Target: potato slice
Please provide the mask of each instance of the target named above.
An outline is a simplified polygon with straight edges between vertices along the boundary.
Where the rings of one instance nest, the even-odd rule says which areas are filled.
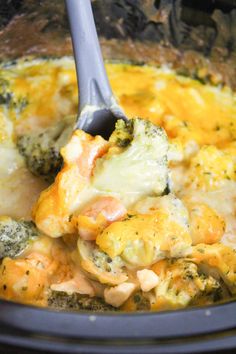
[[[120,257],[114,257],[113,259],[103,252],[96,246],[94,242],[86,241],[79,238],[78,243],[78,248],[81,266],[91,277],[96,279],[104,284],[117,285],[122,283],[126,281],[128,277],[122,269],[124,265]]]

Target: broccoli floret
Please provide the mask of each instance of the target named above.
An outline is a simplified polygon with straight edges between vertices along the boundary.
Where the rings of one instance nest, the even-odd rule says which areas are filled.
[[[13,258],[19,255],[28,245],[30,241],[34,238],[38,236],[38,232],[33,222],[29,221],[16,221],[8,217],[1,217],[0,220],[0,258],[9,257]]]
[[[133,295],[132,294],[132,299],[135,305],[136,312],[137,311],[149,311],[151,308],[150,302],[148,298],[144,296],[142,292],[138,292]]]
[[[78,248],[81,266],[92,278],[96,278],[100,282],[106,284],[115,285],[119,284],[127,280],[127,274],[123,270],[124,263],[120,257],[115,257],[111,258],[105,253],[98,248],[94,243],[95,242],[85,241],[80,238],[78,240]]]
[[[161,128],[144,119],[136,118],[126,122],[120,120],[117,122],[116,127],[109,140],[111,146],[107,154],[97,160],[93,175],[93,184],[96,189],[104,191],[117,193],[125,203],[131,204],[137,200],[144,196],[161,196],[166,189],[168,181],[168,163],[167,159],[168,145],[167,137],[165,131]]]
[[[152,304],[152,308],[156,310],[167,309],[173,309],[185,307],[189,305],[195,305],[209,301],[209,299],[214,299],[214,296],[219,297],[221,285],[219,281],[210,275],[208,276],[201,272],[196,264],[186,259],[168,259],[170,260],[160,261],[153,266],[153,270],[159,275],[159,282],[155,290],[155,300]]]
[[[65,292],[56,291],[52,291],[49,296],[48,301],[48,306],[56,309],[65,310],[84,310],[98,312],[112,311],[116,311],[117,309],[110,305],[105,303],[103,299],[96,297],[90,297],[86,295],[82,295],[77,293],[69,294]]]
[[[52,182],[57,174],[61,168],[63,160],[60,154],[60,148],[66,144],[72,132],[73,128],[73,124],[75,120],[75,117],[68,117],[62,121],[55,126],[53,126],[43,131],[43,132],[20,136],[17,141],[17,146],[21,155],[25,158],[26,164],[28,168],[34,175],[43,177],[47,182]]]
[[[131,142],[133,138],[134,122],[133,120],[126,122],[122,120],[118,120],[116,124],[115,129],[114,131],[110,137],[109,141],[114,144],[120,147],[127,147]]]
[[[141,134],[143,139],[148,140],[153,138],[155,139],[157,134],[160,134],[160,128],[152,124],[150,121],[139,118],[135,118],[126,122],[123,120],[118,120],[116,124],[115,129],[111,136],[109,140],[112,143],[121,147],[126,147],[130,144],[133,139],[137,138],[139,134]]]

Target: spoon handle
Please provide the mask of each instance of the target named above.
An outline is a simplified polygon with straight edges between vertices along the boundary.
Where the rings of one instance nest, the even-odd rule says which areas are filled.
[[[72,39],[76,65],[77,76],[79,84],[79,115],[87,105],[98,107],[104,106],[108,108],[112,105],[113,100],[113,95],[107,76],[104,65],[97,34],[90,0],[65,0],[68,14],[69,16]]]

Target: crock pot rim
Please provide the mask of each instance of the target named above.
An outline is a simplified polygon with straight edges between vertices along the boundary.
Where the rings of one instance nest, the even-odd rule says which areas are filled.
[[[232,301],[223,304],[180,310],[156,312],[132,313],[109,313],[77,312],[59,311],[19,304],[3,300],[0,300],[0,327],[5,328],[10,328],[19,331],[57,336],[62,336],[67,338],[100,339],[125,339],[129,338],[144,339],[160,339],[204,335],[223,331],[236,330],[236,302]]]

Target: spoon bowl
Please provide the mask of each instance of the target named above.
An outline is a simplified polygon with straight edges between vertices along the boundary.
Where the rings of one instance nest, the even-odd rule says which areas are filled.
[[[98,39],[90,0],[65,0],[70,24],[73,47],[76,66],[79,94],[79,110],[78,119],[75,128],[84,130],[86,132],[93,135],[100,135],[106,139],[108,139],[115,127],[115,123],[119,119],[127,120],[126,116],[118,104],[112,92],[107,76]]]

